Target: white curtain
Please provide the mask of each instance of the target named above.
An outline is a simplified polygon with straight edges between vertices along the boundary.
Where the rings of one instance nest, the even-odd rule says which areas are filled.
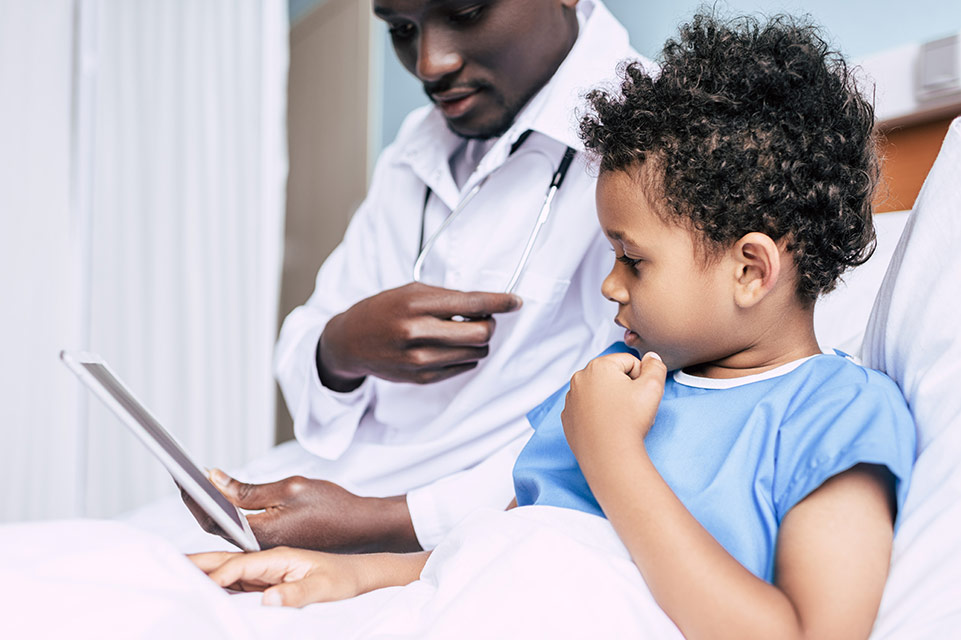
[[[14,382],[1,388],[0,517],[6,520],[69,515],[110,516],[173,491],[169,477],[112,415],[83,393],[55,358],[60,347],[98,351],[141,400],[202,464],[230,468],[264,451],[273,443],[274,389],[269,367],[276,327],[286,174],[285,121],[288,24],[284,0],[80,0],[38,3],[31,0],[0,0],[0,106],[13,94],[19,107],[0,118],[0,132],[13,131],[25,149],[41,141],[56,164],[0,148],[0,175],[15,166],[39,183],[55,172],[60,191],[66,164],[69,204],[37,202],[37,185],[12,184],[13,197],[0,191],[4,250],[9,242],[17,251],[1,255],[5,300],[8,279],[21,294],[0,322],[0,334],[10,339],[16,373],[0,367]],[[62,93],[63,73],[54,81],[50,69],[22,69],[38,47],[50,68],[67,70],[67,102],[51,114],[36,84],[49,83]],[[29,128],[46,129],[51,115],[66,121],[70,158],[64,163],[62,135],[52,142]],[[39,26],[58,51],[36,42]]]
[[[57,362],[57,349],[80,339],[76,320],[79,309],[74,293],[77,258],[70,204],[71,97],[73,22],[72,1],[0,0],[0,517],[6,520],[72,512],[78,499],[74,481],[80,464],[77,422],[77,393],[68,372]]]

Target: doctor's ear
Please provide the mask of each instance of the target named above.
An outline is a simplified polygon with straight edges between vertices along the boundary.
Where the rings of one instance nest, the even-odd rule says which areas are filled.
[[[739,307],[746,308],[754,306],[761,300],[775,287],[781,274],[781,252],[777,244],[768,235],[758,232],[751,232],[742,237],[731,249],[731,254],[735,268],[735,279],[734,288],[735,302]]]

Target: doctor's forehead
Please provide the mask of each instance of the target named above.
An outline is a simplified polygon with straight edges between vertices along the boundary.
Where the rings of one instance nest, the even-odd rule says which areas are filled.
[[[372,0],[372,7],[375,14],[381,17],[389,17],[396,14],[416,14],[430,8],[442,8],[446,5],[463,4],[463,0]]]
[[[414,16],[430,11],[448,12],[465,10],[488,5],[503,5],[507,7],[521,8],[547,4],[554,2],[561,6],[557,0],[372,0],[372,9],[376,16],[386,19],[397,15]]]

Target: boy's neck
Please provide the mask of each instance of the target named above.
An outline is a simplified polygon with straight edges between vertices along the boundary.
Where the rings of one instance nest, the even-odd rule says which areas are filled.
[[[821,353],[815,334],[813,318],[814,304],[809,307],[793,306],[772,317],[749,323],[763,329],[746,335],[741,348],[727,356],[711,362],[685,367],[683,372],[701,377],[729,379],[762,373],[800,359]]]

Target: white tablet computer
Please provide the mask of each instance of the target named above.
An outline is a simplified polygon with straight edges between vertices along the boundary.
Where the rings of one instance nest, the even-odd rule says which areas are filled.
[[[259,551],[259,546],[244,514],[224,497],[208,479],[203,469],[194,462],[177,442],[160,424],[111,371],[103,359],[95,353],[61,351],[60,358],[121,420],[159,459],[176,481],[190,496],[233,540],[236,545],[247,551]]]

